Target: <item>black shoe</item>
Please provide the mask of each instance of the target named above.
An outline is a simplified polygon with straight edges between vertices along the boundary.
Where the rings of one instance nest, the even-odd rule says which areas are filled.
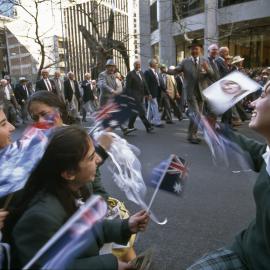
[[[152,126],[147,128],[146,127],[146,132],[149,133],[153,133],[154,129]]]
[[[127,135],[132,132],[135,131],[135,128],[127,128],[123,130],[123,134],[126,135]]]
[[[86,119],[82,119],[82,122],[87,122],[87,120]]]
[[[156,125],[153,126],[160,128],[164,128],[164,124],[160,124]]]
[[[188,138],[188,141],[192,144],[199,144],[200,143],[200,139],[194,138]]]
[[[167,124],[174,124],[174,122],[170,120],[166,121]]]

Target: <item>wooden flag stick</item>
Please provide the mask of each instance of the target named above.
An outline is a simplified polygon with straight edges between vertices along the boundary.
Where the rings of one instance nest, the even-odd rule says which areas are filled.
[[[3,208],[4,210],[8,210],[7,209],[14,195],[14,193],[11,193],[11,195],[10,193],[5,201]]]
[[[171,155],[165,168],[161,176],[154,192],[151,199],[149,204],[147,208],[147,212],[149,212],[150,209],[159,190],[162,182],[167,172],[168,168],[169,167],[171,163],[173,158],[174,158],[174,155]]]

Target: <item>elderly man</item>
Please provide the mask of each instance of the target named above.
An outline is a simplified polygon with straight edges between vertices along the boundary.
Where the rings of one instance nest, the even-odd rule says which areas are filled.
[[[79,89],[79,85],[77,81],[75,79],[74,73],[70,71],[67,75],[68,77],[68,79],[64,81],[64,89],[65,99],[67,103],[69,112],[75,119],[79,119],[79,113],[80,107],[81,95]]]
[[[156,59],[151,59],[149,62],[149,69],[144,72],[144,75],[152,98],[149,100],[149,104],[147,104],[151,107],[148,107],[149,112],[150,112],[148,116],[150,123],[157,127],[164,127],[164,126],[161,122],[161,117],[159,112],[159,108],[157,99],[160,97],[161,93],[161,89],[160,78],[157,71],[158,67],[158,63]]]
[[[21,112],[23,122],[24,124],[28,117],[27,106],[27,101],[31,94],[31,91],[28,89],[27,84],[28,80],[24,77],[20,77],[22,78],[19,78],[19,85],[18,83],[15,87],[14,93],[17,101],[21,108]]]
[[[152,99],[143,73],[141,70],[141,62],[138,60],[134,62],[134,70],[130,71],[127,75],[126,80],[126,91],[127,95],[133,98],[134,98],[138,105],[139,114],[135,113],[133,113],[130,117],[128,126],[128,130],[124,131],[124,134],[130,132],[134,130],[134,124],[138,115],[142,121],[148,133],[151,133],[153,129],[150,124],[145,115],[145,110],[143,102],[145,97]]]
[[[228,61],[227,61],[230,56],[229,55],[229,48],[227,47],[220,47],[219,52],[219,56],[216,60],[217,65],[219,70],[220,78],[222,78],[229,74],[231,71],[229,64],[228,66]],[[221,121],[229,125],[232,125],[232,109],[228,109],[222,116]]]
[[[213,78],[212,76],[212,81],[213,83],[218,80],[220,79],[220,75],[218,66],[217,61],[216,63],[219,53],[219,49],[217,44],[211,44],[208,48],[208,59],[211,66],[213,70],[214,74]]]
[[[189,108],[190,116],[190,121],[188,131],[188,141],[193,144],[198,144],[201,140],[197,137],[198,125],[196,121],[196,117],[203,112],[204,101],[204,97],[202,93],[203,90],[209,86],[209,80],[211,80],[214,74],[208,60],[201,56],[202,45],[196,40],[193,41],[190,47],[191,56],[183,60],[176,68],[172,74],[183,72],[184,76],[184,88],[186,92],[187,102]]]
[[[54,81],[50,79],[49,78],[49,71],[46,69],[42,69],[41,72],[42,79],[36,82],[36,91],[46,90],[53,93],[57,94],[57,93]]]
[[[55,86],[56,92],[56,93],[61,100],[64,101],[65,101],[64,88],[64,82],[61,78],[61,74],[60,71],[55,71],[53,81]]]
[[[0,82],[1,86],[0,91],[0,103],[1,101],[4,105],[4,110],[7,117],[8,121],[14,125],[16,124],[16,109],[19,109],[19,106],[17,102],[12,88],[10,84],[7,79],[2,79]]]
[[[96,97],[94,94],[94,87],[91,80],[91,75],[90,73],[86,73],[84,77],[84,79],[81,84],[81,88],[83,89],[82,99],[83,103],[82,108],[83,117],[82,121],[85,122],[86,122],[86,120],[87,112],[91,113],[95,111],[95,107],[94,102],[96,98]]]
[[[115,75],[116,70],[116,66],[113,60],[114,59],[108,59],[105,66],[106,70],[100,73],[98,79],[98,86],[100,90],[100,106],[104,106],[109,100],[111,98],[117,94],[116,91],[117,85]]]

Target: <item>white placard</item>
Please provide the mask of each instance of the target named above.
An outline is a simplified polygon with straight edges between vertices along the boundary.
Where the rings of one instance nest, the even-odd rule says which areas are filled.
[[[235,71],[226,76],[213,84],[204,90],[203,93],[212,111],[217,115],[221,115],[245,97],[261,88],[259,84],[242,73],[238,71]]]

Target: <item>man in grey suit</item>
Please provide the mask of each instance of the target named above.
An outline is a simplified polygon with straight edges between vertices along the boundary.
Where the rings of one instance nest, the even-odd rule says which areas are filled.
[[[98,79],[98,86],[100,90],[100,106],[104,106],[109,100],[111,98],[116,95],[116,89],[117,87],[116,80],[115,76],[116,66],[112,58],[106,61],[106,70],[100,73]]]
[[[201,52],[202,46],[197,40],[193,40],[193,41],[190,47],[191,52],[191,56],[183,60],[176,68],[172,74],[183,72],[184,76],[184,80],[183,85],[186,96],[189,109],[190,116],[190,121],[188,131],[188,139],[190,143],[197,144],[201,141],[197,136],[198,126],[194,118],[198,118],[196,117],[203,112],[204,98],[202,91],[208,87],[209,83],[214,75],[213,71],[207,59],[201,56]]]
[[[57,96],[64,102],[65,102],[64,89],[64,81],[61,79],[61,75],[59,71],[55,71],[53,80],[55,84],[56,92]]]

